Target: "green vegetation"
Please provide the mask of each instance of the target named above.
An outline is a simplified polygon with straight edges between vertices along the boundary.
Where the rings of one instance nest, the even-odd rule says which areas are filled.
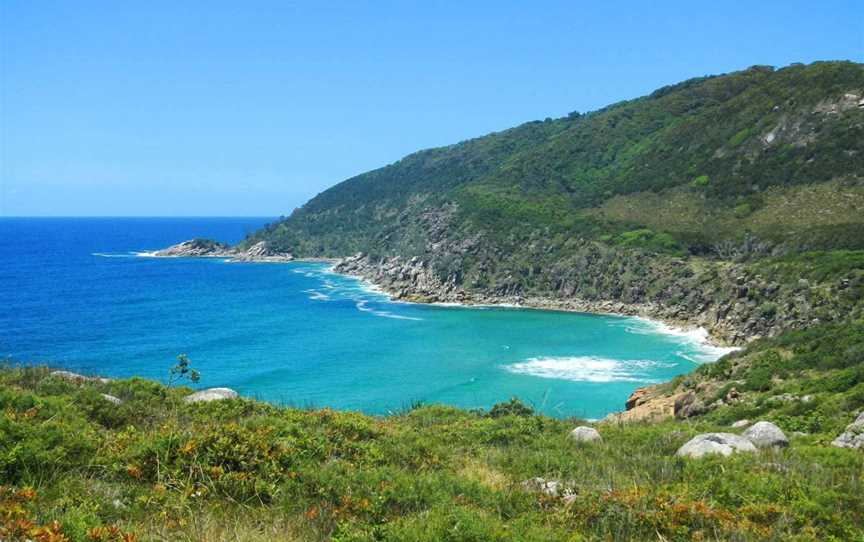
[[[371,269],[383,257],[418,262],[431,280],[460,291],[443,300],[474,296],[484,299],[527,297],[660,306],[655,317],[706,316],[709,328],[725,340],[741,344],[746,337],[805,327],[813,321],[838,321],[862,312],[860,253],[864,252],[864,111],[857,103],[864,95],[864,65],[848,62],[820,62],[777,69],[761,66],[719,76],[697,78],[592,112],[523,125],[446,147],[416,152],[391,165],[354,177],[323,192],[289,216],[248,237],[242,246],[265,240],[271,249],[296,255],[341,257],[363,252]],[[409,292],[417,299],[439,299],[440,291]],[[415,285],[402,283],[395,290],[408,291]],[[837,275],[848,257],[845,276]],[[793,263],[808,254],[804,266]]]
[[[739,238],[746,228],[761,239],[790,248],[864,248],[864,235],[849,236],[847,246],[836,247],[828,234],[802,240],[784,233],[796,216],[782,211],[784,194],[802,187],[837,181],[859,184],[864,166],[864,109],[856,105],[864,90],[864,65],[847,62],[822,62],[777,69],[760,66],[724,75],[694,79],[657,90],[648,96],[615,104],[591,113],[533,122],[450,146],[418,152],[388,166],[354,177],[318,195],[290,216],[249,237],[245,245],[266,239],[273,248],[305,256],[346,256],[358,251],[413,256],[423,253],[430,235],[424,214],[448,208],[446,237],[457,242],[479,232],[487,242],[515,253],[522,247],[514,238],[533,231],[549,238],[559,235],[596,239],[646,227],[671,237],[691,252],[706,252],[713,243]],[[626,216],[607,216],[608,220],[585,220],[614,198],[664,194],[674,190],[697,191],[689,210],[705,220],[694,220],[684,229],[667,229]],[[843,197],[822,214],[845,223],[864,225],[864,198],[850,208]],[[771,224],[751,220],[764,207],[772,218]],[[769,202],[760,201],[767,192],[778,196]]]
[[[864,321],[818,326],[756,341],[743,350],[727,356],[715,363],[705,365],[668,386],[670,391],[693,390],[709,408],[703,419],[725,425],[740,419],[765,419],[773,421],[786,431],[803,431],[807,433],[837,435],[849,422],[850,413],[864,410]],[[723,400],[733,388],[739,393],[734,400]]]
[[[852,416],[848,409],[864,405],[860,372],[864,325],[853,328],[820,328],[760,342],[744,352],[696,372],[699,377],[717,376],[747,357],[788,373],[781,387],[748,370],[744,377],[758,388],[787,389],[816,394],[815,407],[800,410],[787,406],[757,411],[768,401],[760,395],[753,407],[708,413],[705,420],[669,421],[653,425],[599,425],[604,442],[579,445],[566,438],[577,420],[557,420],[533,415],[530,408],[515,400],[497,405],[488,413],[422,404],[400,414],[380,419],[355,413],[285,408],[243,399],[188,404],[181,401],[189,389],[163,386],[143,379],[76,383],[50,376],[45,368],[23,367],[0,369],[0,536],[5,540],[246,540],[552,541],[597,540],[852,540],[864,537],[864,453],[826,445]],[[789,449],[750,455],[694,460],[675,458],[674,451],[696,433],[723,429],[734,413],[763,414],[788,429],[803,427],[812,434],[794,438]],[[525,489],[522,482],[538,476],[561,481],[573,494],[554,496]],[[792,376],[813,366],[833,377],[793,381]],[[116,407],[99,394],[108,392],[124,401]],[[794,352],[793,357],[770,355],[774,351]]]

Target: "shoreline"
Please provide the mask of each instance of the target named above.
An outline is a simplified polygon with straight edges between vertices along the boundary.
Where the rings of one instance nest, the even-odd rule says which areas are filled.
[[[389,301],[458,308],[510,308],[640,318],[662,333],[684,337],[707,347],[724,351],[722,355],[741,348],[742,344],[736,344],[699,322],[698,318],[690,316],[683,318],[667,314],[675,309],[651,303],[627,303],[620,301],[592,301],[581,299],[559,299],[541,296],[502,295],[467,291],[432,280],[416,272],[407,277],[401,275],[397,284],[386,274],[383,266],[371,266],[359,256],[340,258],[306,257],[296,259],[293,255],[253,249],[243,252],[215,247],[203,252],[189,250],[189,241],[167,249],[152,251],[133,252],[136,256],[156,258],[212,258],[221,259],[227,263],[328,263],[327,272],[356,279],[369,286],[370,291],[386,296]],[[389,284],[380,278],[391,279]]]
[[[657,333],[688,338],[692,341],[711,348],[725,351],[721,356],[740,349],[743,347],[730,344],[713,335],[704,327],[686,321],[665,319],[656,317],[643,305],[630,305],[630,310],[610,310],[596,308],[595,305],[606,305],[610,303],[627,307],[625,303],[611,302],[588,302],[580,300],[565,301],[539,297],[524,298],[523,302],[483,300],[483,302],[463,301],[427,301],[420,299],[398,297],[398,293],[385,287],[362,275],[337,271],[331,267],[329,271],[338,275],[355,279],[367,284],[373,292],[386,296],[390,302],[435,306],[445,308],[478,309],[487,308],[504,308],[618,317],[625,318],[634,318],[642,321],[647,325],[655,327]]]

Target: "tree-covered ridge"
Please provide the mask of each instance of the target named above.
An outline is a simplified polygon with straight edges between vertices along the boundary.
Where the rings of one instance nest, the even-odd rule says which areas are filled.
[[[703,253],[727,238],[739,239],[746,229],[777,243],[791,242],[781,237],[785,219],[782,215],[769,225],[751,224],[751,216],[765,209],[771,215],[771,196],[799,186],[839,181],[857,197],[841,228],[821,225],[805,248],[833,248],[823,244],[851,226],[859,233],[864,199],[860,185],[864,162],[864,66],[849,62],[828,62],[782,68],[757,67],[720,76],[698,78],[658,90],[648,96],[615,104],[595,112],[527,123],[515,128],[446,147],[418,152],[383,168],[352,178],[320,194],[287,218],[253,235],[246,244],[266,239],[273,248],[301,255],[343,256],[356,251],[409,255],[424,252],[429,241],[423,213],[448,211],[447,238],[463,239],[478,231],[506,247],[508,236],[533,231],[603,240],[646,227],[639,221],[592,212],[614,198],[676,190],[685,192],[703,208],[720,213],[729,226],[718,233],[710,221],[683,231],[649,229],[655,234],[668,235],[683,249]],[[862,248],[861,236],[849,234],[842,248]]]

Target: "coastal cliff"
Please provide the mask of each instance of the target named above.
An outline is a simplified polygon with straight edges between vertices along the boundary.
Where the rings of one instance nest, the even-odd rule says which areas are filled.
[[[774,336],[786,330],[801,329],[818,323],[842,320],[861,312],[860,296],[864,290],[864,271],[850,267],[832,276],[812,281],[802,277],[790,282],[784,278],[785,267],[721,263],[692,259],[664,259],[636,254],[624,255],[587,242],[578,255],[551,268],[536,269],[534,281],[544,286],[528,290],[515,281],[488,287],[466,287],[465,278],[457,271],[443,274],[435,267],[436,257],[433,253],[426,259],[415,257],[406,261],[397,257],[377,258],[361,254],[339,261],[334,267],[335,271],[363,278],[377,285],[396,299],[419,302],[448,302],[468,304],[506,304],[560,310],[646,316],[679,327],[703,327],[716,342],[740,345],[757,338]]]

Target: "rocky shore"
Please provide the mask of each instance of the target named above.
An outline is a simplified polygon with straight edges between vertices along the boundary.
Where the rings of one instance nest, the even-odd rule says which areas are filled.
[[[423,303],[450,303],[468,305],[504,305],[553,310],[645,317],[685,331],[703,329],[711,343],[718,346],[740,346],[760,337],[773,336],[785,330],[805,328],[819,322],[841,319],[841,305],[831,299],[843,293],[844,284],[812,284],[805,280],[781,283],[765,278],[742,265],[727,263],[711,263],[640,256],[596,255],[593,245],[586,243],[581,256],[538,271],[533,271],[533,282],[543,284],[542,288],[526,288],[524,278],[494,268],[494,261],[477,266],[468,277],[461,268],[441,265],[455,250],[428,253],[428,257],[376,257],[361,253],[341,259],[303,258],[271,249],[264,240],[244,249],[205,239],[194,239],[148,254],[155,257],[217,257],[239,262],[270,262],[319,261],[332,263],[335,272],[360,278],[373,284],[396,300]]]
[[[376,257],[360,254],[340,260],[333,266],[336,272],[359,277],[374,284],[397,300],[484,305],[513,305],[522,307],[646,317],[683,330],[704,329],[712,343],[719,346],[742,346],[755,339],[774,336],[786,330],[807,328],[820,322],[841,320],[844,316],[842,299],[847,285],[842,279],[835,283],[812,283],[808,280],[780,281],[742,264],[656,257],[642,255],[594,254],[598,250],[587,242],[581,255],[548,267],[530,269],[529,280],[515,272],[497,269],[495,259],[483,261],[468,276],[461,268],[446,267],[447,251],[430,253],[425,257]],[[527,287],[528,282],[539,286]]]
[[[683,330],[706,329],[710,343],[719,346],[740,345],[749,339],[735,332],[729,333],[726,328],[711,325],[702,315],[687,315],[676,307],[668,307],[654,303],[642,303],[607,300],[589,300],[576,297],[551,297],[468,290],[453,281],[443,281],[433,273],[417,257],[403,263],[396,257],[377,263],[363,253],[337,261],[333,268],[335,272],[363,279],[373,284],[396,300],[425,303],[456,303],[464,305],[495,305],[613,315],[636,316],[657,320],[674,328]]]

